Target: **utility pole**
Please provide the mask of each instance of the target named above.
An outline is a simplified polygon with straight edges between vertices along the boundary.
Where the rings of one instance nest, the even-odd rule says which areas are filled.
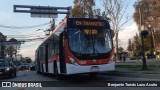
[[[146,63],[145,52],[144,39],[144,37],[145,39],[147,34],[148,36],[148,31],[143,29],[142,30],[144,31],[141,31],[141,35],[142,43],[142,52],[143,58],[142,59],[143,63],[142,70],[147,70],[148,68]]]

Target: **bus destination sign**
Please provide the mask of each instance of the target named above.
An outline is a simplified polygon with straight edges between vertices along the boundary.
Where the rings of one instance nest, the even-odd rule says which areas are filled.
[[[77,20],[75,24],[77,25],[75,26],[82,26],[80,25],[85,26],[103,26],[102,22],[96,21],[81,21]]]
[[[109,26],[109,22],[108,24],[107,21],[103,20],[91,19],[83,19],[79,18],[81,19],[69,19],[68,22],[68,26],[69,28],[74,27],[92,27],[105,28]]]

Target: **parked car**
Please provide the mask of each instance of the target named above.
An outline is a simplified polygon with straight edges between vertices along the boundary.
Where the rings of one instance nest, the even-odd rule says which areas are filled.
[[[12,61],[8,60],[0,60],[0,77],[16,77],[16,67],[13,63]]]
[[[25,70],[25,64],[21,64],[18,66],[18,70]]]
[[[36,66],[33,64],[30,65],[30,70],[32,71],[36,70]]]
[[[25,69],[28,70],[30,69],[30,64],[26,63],[28,64],[25,64]]]
[[[31,65],[27,63],[23,63],[19,65],[18,68],[20,70],[29,70],[30,66]]]

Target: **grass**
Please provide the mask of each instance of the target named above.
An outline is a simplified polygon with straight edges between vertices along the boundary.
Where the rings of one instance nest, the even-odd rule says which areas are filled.
[[[116,68],[126,68],[131,70],[135,70],[135,73],[140,74],[160,74],[159,69],[160,71],[160,65],[147,65],[148,68],[149,69],[144,71],[143,69],[141,72],[142,66],[143,65],[116,65]],[[119,72],[115,72],[113,73],[117,73]],[[157,70],[158,70],[158,71],[157,72]]]

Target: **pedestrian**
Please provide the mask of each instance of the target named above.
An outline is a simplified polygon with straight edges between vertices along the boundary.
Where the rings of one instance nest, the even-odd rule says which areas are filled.
[[[123,55],[123,62],[127,61],[126,60],[126,55]]]
[[[150,56],[148,52],[147,54],[147,58],[150,59]]]
[[[119,54],[120,63],[122,60],[122,56],[123,55]]]

